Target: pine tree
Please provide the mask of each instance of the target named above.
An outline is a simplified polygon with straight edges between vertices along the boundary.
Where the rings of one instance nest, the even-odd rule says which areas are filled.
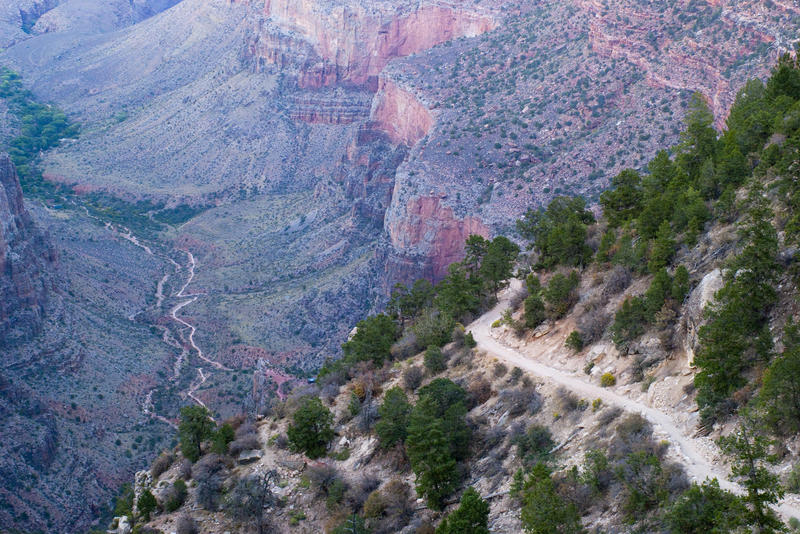
[[[648,264],[649,271],[654,274],[668,265],[674,255],[676,247],[676,243],[672,236],[672,230],[668,221],[663,221],[659,227],[653,246]]]
[[[478,492],[470,486],[464,493],[461,498],[459,507],[444,518],[436,530],[436,534],[489,534],[488,524],[489,504],[481,498]]]
[[[517,478],[515,486],[515,493],[521,498],[522,504],[521,517],[523,528],[527,534],[580,534],[585,532],[582,526],[579,513],[575,505],[561,497],[557,491],[549,470],[545,465],[540,463],[533,467],[529,475],[521,480]]]
[[[444,501],[456,488],[459,478],[456,461],[451,452],[451,445],[443,429],[444,423],[434,415],[436,408],[434,400],[430,397],[422,397],[410,416],[406,446],[412,469],[416,476],[416,487],[418,493],[426,498],[429,507],[435,510],[441,509]]]
[[[380,419],[375,425],[375,429],[380,441],[381,446],[388,449],[398,443],[404,442],[406,438],[409,414],[411,410],[411,406],[404,391],[400,388],[396,386],[387,391],[383,402],[378,410]]]
[[[333,415],[322,403],[318,397],[306,397],[293,415],[293,421],[286,430],[290,446],[293,450],[305,452],[309,458],[314,459],[324,455],[328,445],[334,435],[332,427]]]
[[[733,457],[732,475],[740,481],[746,490],[745,502],[749,505],[749,511],[746,515],[747,524],[757,527],[762,534],[782,531],[784,526],[770,505],[780,501],[784,494],[777,476],[765,466],[777,463],[777,458],[767,452],[774,441],[762,434],[756,425],[751,414],[744,414],[743,422],[734,434],[719,438],[718,443],[723,452]]]
[[[178,431],[181,448],[181,451],[186,458],[193,462],[197,461],[202,454],[202,443],[206,440],[211,437],[215,426],[207,409],[201,406],[194,405],[181,408],[180,413],[180,421]]]
[[[603,209],[603,213],[612,229],[623,225],[637,216],[641,210],[642,198],[642,179],[638,172],[632,169],[625,169],[611,180],[611,188],[601,194],[599,201]]]

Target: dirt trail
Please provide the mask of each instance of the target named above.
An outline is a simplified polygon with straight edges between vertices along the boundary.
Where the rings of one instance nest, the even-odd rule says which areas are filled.
[[[175,296],[180,298],[191,297],[190,299],[182,302],[173,307],[170,314],[172,319],[190,329],[188,340],[193,350],[195,350],[199,358],[219,370],[231,371],[231,369],[216,361],[205,356],[202,350],[194,340],[194,336],[197,330],[195,326],[181,318],[176,314],[184,307],[196,301],[201,294],[184,294],[185,290],[193,280],[195,272],[196,261],[193,255],[188,251],[183,251],[187,254],[189,261],[189,275],[184,284]]]
[[[740,494],[744,491],[742,487],[728,479],[729,473],[724,466],[718,465],[704,454],[697,439],[687,435],[677,426],[669,414],[610,390],[588,382],[579,375],[553,368],[531,358],[516,350],[503,344],[492,335],[491,325],[500,318],[512,297],[521,287],[520,281],[515,281],[510,289],[505,292],[495,308],[483,315],[469,326],[479,347],[496,357],[573,391],[584,397],[592,399],[599,398],[606,404],[619,406],[627,411],[638,413],[653,424],[655,432],[663,434],[676,449],[688,474],[694,481],[701,482],[707,478],[717,478],[721,487]],[[783,500],[776,508],[785,518],[800,517],[800,502],[795,496]]]

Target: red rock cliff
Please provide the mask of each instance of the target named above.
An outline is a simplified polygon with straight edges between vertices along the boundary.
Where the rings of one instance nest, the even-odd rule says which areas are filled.
[[[305,63],[300,70],[298,82],[301,87],[323,87],[345,82],[362,86],[376,87],[378,76],[391,59],[417,53],[457,37],[478,35],[494,28],[492,18],[459,7],[445,4],[397,7],[388,3],[379,3],[365,7],[350,1],[334,5],[312,0],[266,0],[264,10],[270,21],[284,34],[284,38],[275,38],[274,33],[259,39],[261,43],[251,50],[269,62],[285,64],[293,53],[286,48],[287,40],[300,39],[308,46],[288,43],[292,49],[301,50],[299,58]]]
[[[393,80],[381,77],[373,105],[371,117],[376,129],[385,132],[393,142],[409,146],[413,146],[429,132],[434,123],[434,119],[430,111],[413,93],[399,86]]]
[[[396,253],[394,259],[390,261],[389,269],[400,271],[393,273],[397,278],[403,279],[403,265],[409,264],[415,257],[422,262],[414,267],[435,280],[440,280],[446,275],[448,265],[463,258],[463,249],[466,238],[473,233],[488,237],[489,230],[480,219],[474,217],[458,218],[452,208],[444,205],[438,195],[409,198],[404,208],[402,216],[388,219],[386,227],[392,245]]]

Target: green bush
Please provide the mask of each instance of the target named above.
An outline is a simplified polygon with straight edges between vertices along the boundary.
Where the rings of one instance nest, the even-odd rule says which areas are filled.
[[[573,330],[565,340],[565,346],[570,349],[577,352],[583,349],[583,341],[580,332]]]
[[[440,347],[436,346],[429,346],[424,355],[424,364],[427,370],[433,375],[440,373],[446,369],[446,364],[445,357]]]
[[[154,496],[149,490],[144,490],[137,501],[137,507],[139,515],[145,522],[148,521],[152,512],[156,511],[158,504],[156,499]]]
[[[471,331],[470,331],[465,334],[464,339],[464,345],[469,348],[474,348],[478,345]]]
[[[616,385],[616,379],[614,375],[609,372],[605,372],[601,377],[600,383],[601,387],[610,387]]]
[[[542,291],[542,295],[546,304],[546,312],[548,317],[553,320],[563,318],[567,313],[578,300],[578,296],[576,290],[579,283],[579,276],[577,271],[572,271],[568,276],[558,273],[551,278],[546,288]]]
[[[292,424],[287,428],[287,434],[292,450],[305,452],[309,458],[314,459],[324,456],[328,445],[334,435],[332,427],[333,415],[322,403],[318,397],[306,397],[299,408],[294,412]]]

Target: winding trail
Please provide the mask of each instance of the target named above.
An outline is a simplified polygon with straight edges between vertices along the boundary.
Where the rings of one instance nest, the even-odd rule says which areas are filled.
[[[492,336],[491,325],[501,317],[513,295],[522,285],[515,281],[493,309],[480,317],[467,328],[472,331],[479,348],[498,358],[573,391],[588,398],[600,398],[604,404],[615,405],[627,411],[638,413],[653,424],[655,431],[666,436],[682,458],[682,463],[688,474],[694,481],[701,482],[707,478],[718,478],[720,487],[739,494],[744,493],[744,489],[738,484],[729,480],[729,474],[723,466],[718,465],[704,454],[697,439],[687,435],[679,428],[668,414],[650,406],[610,390],[588,382],[576,374],[549,367],[510,347],[503,344]],[[775,507],[784,518],[800,517],[800,503],[796,496],[786,498]]]
[[[197,330],[195,326],[178,316],[177,313],[186,306],[196,301],[198,297],[203,293],[189,294],[184,294],[185,290],[193,280],[195,273],[196,261],[193,255],[188,251],[183,251],[187,254],[189,261],[189,276],[184,284],[175,296],[181,298],[191,297],[191,298],[178,304],[173,307],[170,314],[173,320],[188,328],[190,331],[187,339],[193,350],[195,350],[199,358],[219,370],[230,371],[231,369],[216,361],[205,356],[201,348],[195,343],[194,336]],[[200,371],[201,376],[203,371]]]
[[[188,272],[186,279],[179,291],[170,296],[181,299],[185,297],[189,299],[178,303],[170,310],[170,316],[179,326],[181,330],[189,328],[189,333],[186,339],[192,350],[196,352],[199,358],[218,370],[230,371],[231,369],[205,355],[194,339],[197,329],[194,325],[177,315],[180,310],[197,300],[203,293],[186,294],[187,287],[193,282],[197,263],[192,253],[187,250],[181,250],[187,255],[188,263],[186,267]],[[85,206],[81,206],[85,212],[87,216],[103,224],[105,229],[119,236],[145,251],[149,255],[159,257],[169,262],[174,268],[174,274],[180,273],[184,268],[167,254],[154,252],[152,248],[138,239],[127,227],[117,225],[93,215]],[[181,351],[173,366],[173,374],[171,381],[177,381],[180,376],[181,368],[189,353],[184,343],[177,341],[169,328],[162,326],[163,332],[162,338],[165,343]],[[176,428],[175,422],[155,412],[152,398],[155,388],[147,392],[142,404],[142,413]],[[203,371],[203,367],[197,367],[199,380],[192,383],[184,395],[208,410],[207,405],[194,394],[207,381],[208,377]],[[167,296],[164,292],[164,286],[172,273],[166,273],[157,283],[155,295],[156,301],[153,309],[160,310]],[[140,311],[128,316],[129,320],[133,321]],[[183,341],[183,332],[179,334]]]

